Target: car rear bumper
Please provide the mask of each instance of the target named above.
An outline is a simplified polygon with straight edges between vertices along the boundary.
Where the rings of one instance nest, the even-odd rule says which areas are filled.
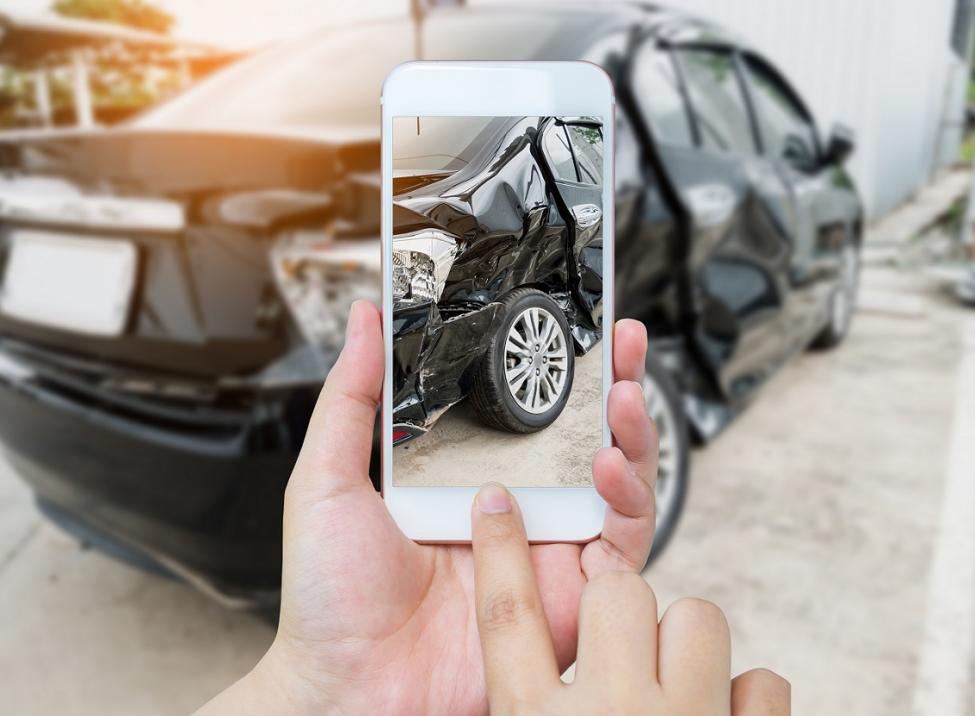
[[[87,394],[67,394],[33,379],[28,372],[5,371],[0,373],[0,438],[12,465],[34,490],[42,506],[70,531],[97,545],[108,542],[145,557],[226,602],[238,606],[268,604],[278,598],[281,557],[281,522],[284,491],[317,391],[308,387],[256,400],[236,424],[223,419],[218,428],[208,429],[196,422],[186,427],[174,422],[170,413],[164,422],[134,419],[131,414],[110,411]]]

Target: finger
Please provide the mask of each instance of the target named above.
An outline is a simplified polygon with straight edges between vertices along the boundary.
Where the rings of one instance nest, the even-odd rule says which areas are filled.
[[[791,686],[789,682],[775,673],[765,669],[756,669],[739,675],[731,682],[731,716],[789,716],[791,712]]]
[[[627,517],[644,518],[651,516],[653,492],[648,483],[637,476],[633,467],[618,447],[601,448],[595,456],[593,469],[595,486],[600,495],[612,509]]]
[[[489,483],[481,487],[472,510],[472,543],[474,563],[476,612],[491,710],[504,711],[507,705],[541,691],[556,687],[560,683],[552,641],[535,578],[528,544],[521,516],[510,493],[500,485]]]
[[[331,479],[321,486],[328,490],[343,489],[352,484],[368,485],[368,471],[377,408],[381,396],[384,365],[381,319],[377,307],[366,301],[357,301],[352,305],[347,325],[345,344],[339,357],[329,374],[311,417],[294,476],[328,474]]]
[[[613,571],[602,574],[588,583],[582,595],[579,617],[579,647],[575,684],[594,683],[609,693],[634,693],[644,685],[656,682],[657,658],[657,603],[653,591],[640,576],[632,572]]]
[[[671,605],[661,620],[658,632],[658,679],[669,701],[678,713],[726,713],[730,702],[730,632],[723,612],[711,602],[695,599],[682,599]]]
[[[613,336],[614,340],[613,347],[614,375],[616,381],[624,380],[642,382],[645,370],[645,362],[648,341],[646,327],[640,322],[630,319],[623,319],[616,323]]]
[[[655,479],[657,464],[657,436],[652,422],[647,414],[642,385],[629,381],[622,381],[616,383],[611,389],[607,405],[607,419],[616,444],[632,466],[637,477],[651,485]]]
[[[587,577],[591,578],[604,571],[616,569],[641,570],[645,564],[652,542],[655,516],[653,497],[653,487],[657,466],[657,435],[644,407],[642,388],[634,382],[620,382],[613,386],[608,401],[608,420],[617,444],[617,448],[601,450],[594,459],[593,468],[594,485],[608,505],[600,538],[583,551],[582,565]]]
[[[641,571],[648,558],[653,537],[654,517],[653,493],[648,483],[638,477],[618,447],[600,449],[595,458],[593,468],[594,484],[599,494],[608,503],[601,538],[588,547],[582,562],[586,575],[590,579],[606,571],[617,570]]]

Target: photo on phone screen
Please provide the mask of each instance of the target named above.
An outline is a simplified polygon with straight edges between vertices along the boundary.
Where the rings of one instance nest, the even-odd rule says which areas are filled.
[[[513,487],[590,486],[592,458],[603,442],[603,381],[602,320],[603,280],[603,137],[601,117],[538,117],[393,117],[392,300],[393,369],[392,373],[393,481],[396,486],[467,487],[494,480]]]

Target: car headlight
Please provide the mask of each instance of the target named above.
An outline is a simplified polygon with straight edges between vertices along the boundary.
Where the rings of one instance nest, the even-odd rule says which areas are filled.
[[[418,251],[409,251],[393,250],[393,299],[395,304],[400,306],[426,304],[436,301],[439,296],[439,291],[434,275],[434,262],[428,255]]]
[[[345,328],[351,303],[363,298],[378,305],[381,293],[380,250],[378,240],[331,240],[312,232],[293,232],[277,243],[271,253],[272,272],[279,290],[304,339],[327,352],[337,352],[343,344]]]
[[[435,302],[439,300],[457,252],[457,241],[450,235],[438,230],[424,230],[419,232],[395,236],[393,240],[393,295],[394,309],[410,307]]]

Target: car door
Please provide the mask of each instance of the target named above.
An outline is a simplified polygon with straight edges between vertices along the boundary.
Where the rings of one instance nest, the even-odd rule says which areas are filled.
[[[582,307],[595,329],[601,325],[602,309],[602,247],[603,243],[602,172],[603,150],[601,124],[598,120],[582,118],[575,120],[552,119],[543,129],[542,142],[543,152],[552,175],[555,189],[563,206],[567,228],[567,244],[569,284],[577,303]]]
[[[794,221],[794,205],[784,183],[761,162],[756,135],[732,50],[698,45],[669,45],[650,39],[637,52],[633,74],[634,92],[651,127],[654,143],[689,219],[689,242],[684,255],[696,320],[692,338],[702,356],[710,362],[724,392],[732,397],[745,395],[777,366],[788,350],[782,338],[783,309],[788,293],[784,274],[791,245],[790,227]]]
[[[795,206],[794,240],[789,269],[792,296],[787,306],[789,339],[794,349],[804,348],[821,327],[824,312],[829,300],[833,279],[839,269],[842,249],[849,237],[843,216],[831,213],[837,203],[829,201],[831,168],[822,165],[816,128],[810,114],[796,93],[776,70],[761,58],[751,53],[742,53],[741,65],[759,128],[763,157],[788,189]]]

